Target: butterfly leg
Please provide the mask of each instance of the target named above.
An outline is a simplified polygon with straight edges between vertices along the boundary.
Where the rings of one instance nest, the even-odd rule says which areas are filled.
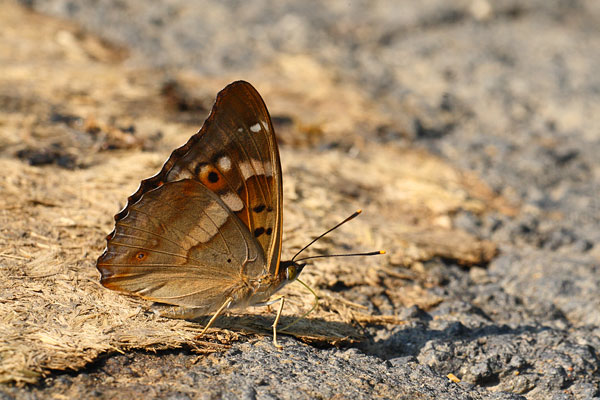
[[[211,318],[207,324],[200,333],[197,337],[201,337],[208,329],[213,323],[216,319],[223,311],[225,309],[230,306],[233,300],[233,298],[229,297]]]
[[[279,322],[285,301],[285,296],[278,296],[273,299],[266,302],[260,303],[255,304],[255,306],[269,306],[277,302],[281,302],[278,310],[273,325],[272,323],[273,333],[273,343],[276,348],[280,349],[283,347],[277,343],[277,326]]]
[[[278,298],[273,301],[280,301],[280,305],[273,324],[272,326],[273,330],[273,343],[276,348],[280,349],[284,346],[279,345],[277,342],[277,329],[276,329],[281,316],[285,301],[285,297],[282,296]]]
[[[295,279],[300,283],[307,289],[309,290],[314,297],[314,303],[310,310],[305,313],[301,316],[289,324],[282,328],[282,331],[284,331],[290,327],[294,325],[301,320],[306,317],[315,310],[318,306],[319,302],[319,298],[313,289],[312,289],[305,283],[299,279]]]

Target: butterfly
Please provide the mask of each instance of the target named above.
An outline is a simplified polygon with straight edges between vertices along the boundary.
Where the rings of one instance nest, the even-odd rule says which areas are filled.
[[[107,237],[107,247],[96,263],[103,286],[160,303],[176,306],[171,313],[189,316],[214,315],[202,332],[210,326],[216,317],[226,309],[273,303],[266,301],[282,287],[295,280],[305,265],[295,261],[281,262],[282,228],[282,172],[277,142],[270,116],[263,100],[255,88],[248,82],[236,81],[225,87],[219,94],[209,116],[198,133],[192,136],[187,143],[173,151],[158,174],[142,181],[136,192],[129,197],[126,205],[115,217],[115,228]],[[283,298],[273,327],[274,341],[276,345],[276,327],[284,302]]]
[[[219,93],[209,116],[198,133],[192,136],[187,143],[173,151],[158,174],[142,181],[136,192],[129,197],[126,205],[115,217],[115,228],[107,237],[107,247],[96,263],[104,287],[172,306],[165,316],[184,318],[213,315],[200,334],[204,333],[225,309],[280,303],[273,325],[273,342],[278,348],[276,328],[284,305],[284,297],[270,298],[282,287],[298,278],[305,265],[299,261],[339,255],[324,255],[295,259],[298,255],[317,240],[358,215],[359,210],[306,245],[290,261],[281,261],[282,233],[282,171],[276,137],[266,105],[255,88],[246,81],[236,81],[227,86]],[[378,251],[343,255],[372,255],[385,253]]]

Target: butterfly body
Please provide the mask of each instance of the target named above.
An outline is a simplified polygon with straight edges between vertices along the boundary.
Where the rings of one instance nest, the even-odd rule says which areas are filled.
[[[285,284],[294,280],[304,265],[289,261],[280,264],[282,224],[282,175],[278,149],[270,117],[262,98],[248,82],[238,81],[229,85],[219,93],[210,115],[199,132],[172,153],[158,174],[141,182],[137,191],[129,197],[127,206],[115,216],[115,229],[107,237],[107,248],[97,261],[102,285],[110,289],[136,295],[146,299],[191,310],[197,315],[211,315],[227,308],[240,308],[265,302]]]

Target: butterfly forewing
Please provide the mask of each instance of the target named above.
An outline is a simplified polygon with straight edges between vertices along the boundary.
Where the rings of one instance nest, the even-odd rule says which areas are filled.
[[[281,244],[281,169],[275,136],[269,115],[263,100],[258,93],[249,83],[237,82],[230,85],[219,94],[211,115],[204,125],[195,144],[173,166],[167,173],[167,180],[176,180],[182,177],[190,177],[197,179],[220,196],[233,212],[241,219],[263,248],[266,258],[270,262],[269,271],[275,273],[279,260]]]
[[[219,93],[210,115],[199,132],[184,145],[173,152],[157,175],[142,181],[139,188],[128,200],[126,207],[115,216],[116,228],[107,238],[107,248],[96,264],[102,275],[102,284],[112,289],[134,293],[152,300],[189,307],[204,308],[209,312],[218,307],[231,295],[243,296],[244,279],[277,274],[281,248],[281,223],[282,197],[281,168],[275,135],[266,106],[257,91],[247,82],[239,81],[231,84]]]

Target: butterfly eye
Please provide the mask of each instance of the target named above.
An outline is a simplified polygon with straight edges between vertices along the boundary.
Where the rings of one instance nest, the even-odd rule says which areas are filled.
[[[295,266],[293,265],[291,265],[287,267],[286,272],[286,280],[291,281],[293,281],[297,276],[297,270]]]

